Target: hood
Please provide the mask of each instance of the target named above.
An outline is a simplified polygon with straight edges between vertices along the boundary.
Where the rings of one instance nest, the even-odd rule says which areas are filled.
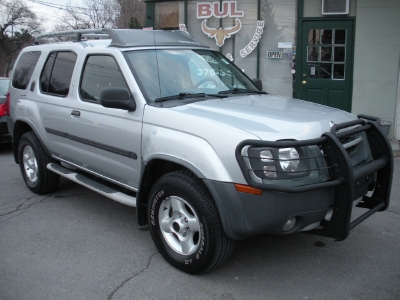
[[[243,95],[221,99],[213,99],[172,108],[172,109],[188,115],[195,116],[203,121],[219,123],[220,126],[228,125],[253,134],[263,140],[270,140],[293,139],[299,140],[316,138],[321,136],[325,132],[329,132],[332,122],[337,124],[357,119],[355,115],[349,113],[341,110],[317,104],[302,100],[273,95],[262,95]]]

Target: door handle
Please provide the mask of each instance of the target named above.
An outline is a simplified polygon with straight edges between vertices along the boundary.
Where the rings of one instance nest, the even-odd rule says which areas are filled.
[[[80,117],[80,111],[74,110],[71,112],[71,116],[78,117]]]
[[[308,83],[306,81],[302,81],[302,85],[306,85]]]

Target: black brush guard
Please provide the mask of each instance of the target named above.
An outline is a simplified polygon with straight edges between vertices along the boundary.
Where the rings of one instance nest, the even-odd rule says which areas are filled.
[[[336,240],[343,240],[348,236],[349,231],[376,212],[386,210],[389,205],[393,171],[393,155],[390,143],[380,128],[380,119],[365,115],[358,115],[359,119],[344,123],[333,125],[330,132],[324,133],[320,138],[301,141],[277,141],[273,142],[253,140],[247,140],[240,143],[236,149],[236,157],[246,180],[250,186],[265,190],[290,193],[298,193],[333,187],[335,191],[335,199],[332,205],[333,212],[329,221],[325,220],[321,221],[321,226],[307,233],[334,238]],[[323,149],[325,160],[330,168],[329,172],[331,180],[324,182],[296,187],[272,184],[264,184],[253,181],[249,173],[251,170],[247,166],[241,154],[244,146],[258,146],[274,148],[302,147],[316,145]],[[354,169],[347,153],[339,139],[359,133],[365,130],[373,161]],[[376,183],[371,197],[364,195],[361,202],[356,206],[368,209],[365,213],[353,221],[351,220],[355,190],[360,186],[365,185],[369,178],[376,173]],[[337,132],[343,128],[356,127],[345,131]]]

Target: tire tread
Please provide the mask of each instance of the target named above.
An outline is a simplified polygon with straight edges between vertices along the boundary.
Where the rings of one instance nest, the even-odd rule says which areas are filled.
[[[28,188],[37,194],[44,194],[49,193],[55,190],[59,184],[60,176],[57,174],[47,169],[47,164],[51,162],[51,159],[44,149],[40,142],[36,136],[33,132],[26,132],[22,136],[19,144],[18,153],[20,160],[19,164],[20,164],[21,172],[25,181],[25,176],[23,168],[23,163],[21,160],[21,152],[23,148],[26,143],[31,145],[35,154],[36,158],[38,162],[39,174],[42,177],[38,179],[39,181],[38,185],[34,187],[30,187],[28,184]]]
[[[212,229],[214,233],[215,241],[215,254],[208,266],[202,273],[208,272],[220,266],[230,257],[234,250],[236,242],[228,237],[225,233],[219,215],[218,208],[209,191],[201,180],[188,170],[180,170],[164,175],[163,179],[174,180],[178,179],[184,181],[200,195],[207,213],[211,217]]]

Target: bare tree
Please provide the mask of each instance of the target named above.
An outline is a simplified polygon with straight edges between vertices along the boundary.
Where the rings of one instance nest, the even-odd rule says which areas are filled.
[[[8,32],[13,33],[14,29],[20,29],[22,28],[31,31],[36,31],[40,29],[41,25],[41,20],[30,9],[23,0],[0,0],[0,22],[1,38]]]
[[[24,1],[20,0],[0,0],[0,74],[4,75],[8,75],[13,62],[21,49],[32,42],[32,33],[41,31],[41,19],[37,18],[36,14],[31,11]]]
[[[81,29],[99,28],[108,27],[115,27],[115,23],[116,17],[119,13],[119,5],[113,0],[84,0],[81,6],[73,6],[70,1],[66,7],[66,12],[61,16],[60,21],[56,26],[56,30]]]
[[[117,28],[141,28],[145,25],[146,11],[145,3],[138,0],[114,0],[120,5],[120,11],[117,17],[116,22]]]

